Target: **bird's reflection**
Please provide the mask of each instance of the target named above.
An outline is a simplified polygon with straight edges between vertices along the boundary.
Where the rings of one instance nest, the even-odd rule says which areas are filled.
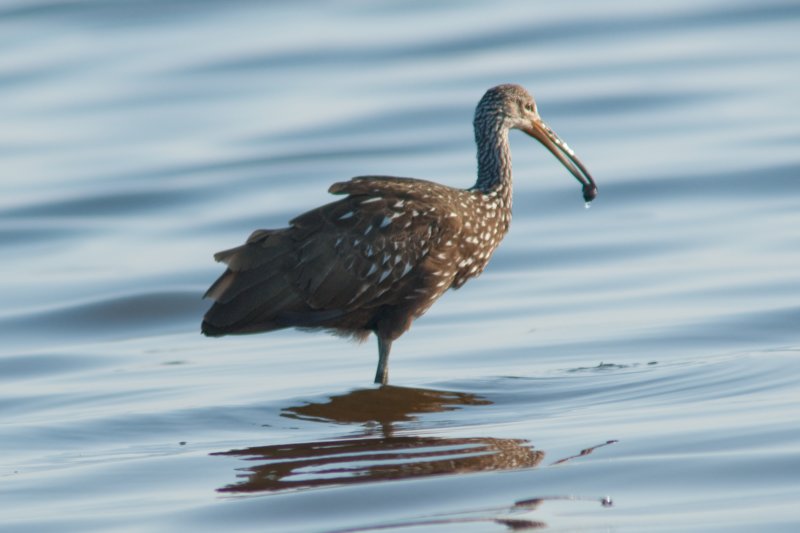
[[[395,423],[413,421],[419,414],[451,411],[467,406],[490,406],[492,402],[475,394],[393,386],[387,386],[376,388],[355,390],[343,395],[333,396],[325,403],[309,403],[304,405],[285,409],[282,415],[291,418],[348,424],[363,424],[365,430],[379,433],[383,436],[390,436],[394,432]]]
[[[290,418],[349,424],[361,424],[366,431],[362,435],[332,440],[261,446],[223,452],[214,455],[236,456],[252,463],[239,474],[239,481],[221,488],[222,492],[270,492],[458,473],[533,467],[541,462],[545,453],[533,449],[527,440],[478,437],[446,437],[411,435],[396,430],[395,423],[411,421],[419,414],[449,411],[466,406],[484,406],[492,403],[477,395],[433,390],[386,386],[375,389],[364,389],[333,397],[323,403],[312,403],[286,409],[282,415]]]

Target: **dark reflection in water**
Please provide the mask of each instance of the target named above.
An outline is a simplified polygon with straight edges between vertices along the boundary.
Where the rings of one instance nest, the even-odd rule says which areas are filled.
[[[437,437],[399,434],[393,423],[412,420],[416,414],[448,411],[464,406],[490,405],[490,401],[475,395],[442,391],[387,386],[376,389],[356,390],[344,395],[332,397],[326,403],[314,403],[286,409],[284,416],[316,421],[365,424],[365,435],[333,440],[262,446],[217,453],[213,455],[236,456],[254,464],[243,469],[238,482],[221,488],[220,492],[268,492],[449,474],[534,467],[542,461],[545,452],[534,450],[528,441],[520,439],[501,439],[482,437]]]
[[[414,436],[397,436],[384,438],[349,438],[317,442],[264,446],[224,452],[215,455],[238,456],[259,463],[244,469],[243,480],[219,489],[222,492],[267,492],[402,479],[448,474],[533,467],[541,462],[545,453],[531,449],[528,441],[517,439],[420,437]]]
[[[362,423],[368,428],[377,424],[382,430],[385,436],[391,435],[394,423],[414,420],[418,414],[451,411],[464,406],[490,406],[492,402],[475,394],[402,387],[387,385],[379,388],[354,390],[346,394],[331,397],[326,403],[311,403],[301,406],[287,408],[282,415],[290,418],[347,424]]]

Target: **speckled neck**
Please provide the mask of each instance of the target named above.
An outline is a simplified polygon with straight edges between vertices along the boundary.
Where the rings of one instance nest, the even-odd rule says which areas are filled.
[[[501,124],[475,121],[475,138],[477,147],[478,175],[476,183],[472,189],[487,193],[504,190],[511,190],[512,172],[511,157],[508,139],[508,128]]]

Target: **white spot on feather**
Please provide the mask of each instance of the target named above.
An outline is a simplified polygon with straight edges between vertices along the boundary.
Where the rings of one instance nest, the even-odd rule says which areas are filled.
[[[344,214],[339,217],[339,220],[344,220],[350,218],[354,216],[354,212],[352,211],[350,211]]]
[[[353,302],[370,288],[371,288],[372,284],[362,284],[362,286],[357,290],[353,296],[347,303],[349,304]]]

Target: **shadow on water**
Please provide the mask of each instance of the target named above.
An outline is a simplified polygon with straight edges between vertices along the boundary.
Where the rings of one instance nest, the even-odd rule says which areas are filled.
[[[391,436],[394,430],[394,423],[412,421],[418,414],[451,411],[466,406],[490,406],[493,402],[475,394],[403,387],[387,385],[378,388],[355,390],[343,395],[331,397],[329,401],[324,403],[310,403],[301,406],[287,408],[282,415],[288,418],[345,424],[364,424],[368,426],[379,424],[383,436]]]
[[[360,424],[365,428],[362,435],[331,440],[252,447],[213,454],[240,457],[254,464],[243,469],[238,482],[221,488],[221,492],[243,493],[268,492],[424,477],[449,474],[535,467],[543,460],[544,452],[533,449],[527,440],[478,437],[447,438],[430,436],[409,435],[407,430],[397,430],[395,424],[414,420],[417,414],[451,411],[466,406],[486,406],[493,402],[472,394],[390,386],[375,389],[364,389],[333,397],[324,403],[314,403],[288,408],[282,413],[285,417],[310,421],[345,424]]]
[[[445,475],[532,468],[541,465],[546,452],[534,449],[529,440],[485,437],[444,437],[413,434],[407,427],[399,428],[398,424],[416,421],[417,415],[451,411],[467,407],[486,407],[494,402],[475,394],[392,386],[383,386],[375,389],[362,389],[332,397],[324,403],[310,403],[284,409],[282,416],[297,420],[362,426],[362,434],[338,439],[260,446],[215,453],[211,455],[239,457],[250,464],[237,474],[238,481],[218,489],[222,493],[267,493]],[[578,454],[553,461],[553,466],[590,454],[594,449],[616,443],[615,439],[581,450]]]
[[[221,488],[220,492],[246,493],[269,492],[425,477],[440,475],[533,467],[540,463],[545,453],[531,448],[527,440],[516,439],[474,438],[448,438],[413,436],[347,438],[327,441],[255,447],[216,454],[242,457],[249,461],[257,461],[261,464],[245,468],[244,480]]]

